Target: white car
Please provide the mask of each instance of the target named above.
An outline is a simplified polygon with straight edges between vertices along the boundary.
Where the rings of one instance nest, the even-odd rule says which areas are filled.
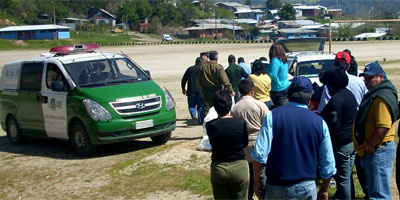
[[[322,71],[324,71],[330,68],[334,65],[335,54],[324,53],[324,45],[327,38],[295,38],[291,39],[284,39],[276,41],[280,43],[287,54],[288,63],[289,67],[289,79],[299,76],[304,76],[310,78],[312,83],[316,83],[321,86],[318,75]]]
[[[173,41],[172,37],[168,34],[163,34],[162,37],[162,41]]]

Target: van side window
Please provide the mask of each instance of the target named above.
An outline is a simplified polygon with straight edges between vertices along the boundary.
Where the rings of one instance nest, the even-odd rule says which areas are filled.
[[[49,63],[47,64],[46,79],[46,84],[47,88],[51,89],[51,85],[53,81],[62,81],[64,84],[65,87],[65,82],[66,82],[64,77],[61,71],[57,65],[53,63]]]
[[[21,74],[20,79],[20,90],[23,91],[30,91],[37,92],[41,90],[41,86],[43,67],[43,63],[24,63],[22,66]]]

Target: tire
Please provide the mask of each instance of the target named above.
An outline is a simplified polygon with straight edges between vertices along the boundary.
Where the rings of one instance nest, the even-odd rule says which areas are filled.
[[[92,145],[86,129],[82,122],[80,121],[76,121],[72,123],[71,129],[69,135],[69,140],[72,147],[75,152],[80,156],[88,156],[92,155],[95,151],[95,146]]]
[[[171,137],[171,132],[170,132],[160,135],[152,137],[151,138],[152,141],[157,144],[165,144]]]
[[[7,129],[6,127],[7,136],[12,143],[18,145],[23,144],[25,141],[25,136],[23,135],[18,123],[14,116],[10,116],[7,121]]]

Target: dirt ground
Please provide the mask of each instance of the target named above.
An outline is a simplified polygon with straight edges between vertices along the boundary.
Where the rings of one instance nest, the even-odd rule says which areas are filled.
[[[109,177],[103,173],[109,166],[127,159],[136,151],[145,148],[149,148],[148,139],[139,140],[128,144],[118,145],[111,145],[100,148],[96,157],[85,159],[78,159],[65,142],[39,141],[22,146],[12,146],[5,136],[5,132],[0,130],[0,171],[10,171],[9,177],[0,177],[0,179],[13,180],[16,176],[20,182],[1,186],[0,192],[6,199],[15,199],[20,197],[24,199],[61,199],[73,197],[86,198],[81,196],[92,189],[107,185]],[[102,52],[123,52],[127,54],[144,68],[151,71],[152,77],[162,86],[166,87],[172,94],[177,104],[177,127],[168,143],[182,142],[168,151],[158,153],[144,159],[153,162],[183,163],[189,168],[208,168],[210,160],[210,152],[195,151],[197,147],[203,134],[201,126],[191,126],[187,109],[186,97],[181,94],[180,83],[181,78],[186,68],[194,64],[195,58],[203,51],[215,50],[219,52],[219,63],[226,67],[228,65],[227,58],[231,53],[237,57],[243,57],[247,63],[262,56],[268,57],[268,51],[271,44],[199,44],[195,45],[184,44],[180,45],[121,46],[117,47],[101,47]],[[397,88],[400,88],[399,81],[400,77],[397,72],[400,67],[400,41],[380,41],[376,42],[353,42],[333,43],[332,52],[336,52],[347,48],[351,50],[358,62],[380,61],[385,70],[392,71],[388,75]],[[49,50],[14,50],[14,51],[0,51],[0,69],[7,62],[20,59],[36,57]],[[145,199],[200,199],[209,198],[193,194],[187,191],[157,191],[146,195]],[[399,199],[394,180],[392,185],[393,199]],[[199,159],[199,163],[188,165],[190,159],[195,154]],[[121,199],[126,199],[122,196],[108,196],[104,198]],[[104,194],[91,194],[96,198],[102,198]],[[57,179],[57,174],[64,178],[63,174],[68,174],[68,178]],[[129,173],[133,170],[122,170],[120,174]],[[18,186],[23,187],[23,190],[17,190]],[[45,181],[37,181],[44,177]],[[85,180],[91,180],[89,185]],[[131,169],[137,167],[132,164]]]

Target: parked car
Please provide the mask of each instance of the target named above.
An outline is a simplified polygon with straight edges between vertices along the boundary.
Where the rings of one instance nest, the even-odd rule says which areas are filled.
[[[149,137],[156,143],[162,144],[168,141],[176,125],[175,103],[170,93],[151,79],[149,72],[144,70],[125,54],[96,52],[98,45],[94,44],[55,47],[51,49],[50,53],[42,54],[40,58],[27,59],[6,63],[3,69],[0,80],[0,120],[2,129],[5,130],[10,141],[15,144],[22,144],[27,136],[45,138],[54,138],[62,140],[68,140],[78,155],[87,156],[94,153],[96,145],[126,141],[138,138]]]
[[[330,68],[334,65],[335,54],[331,53],[324,53],[324,45],[327,38],[294,38],[290,39],[281,39],[276,41],[281,44],[287,55],[288,62],[289,68],[289,79],[299,76],[304,76],[310,78],[312,82],[321,85],[319,81],[318,74],[322,71],[324,71]]]
[[[162,41],[173,41],[172,37],[168,34],[163,34],[162,37]]]

